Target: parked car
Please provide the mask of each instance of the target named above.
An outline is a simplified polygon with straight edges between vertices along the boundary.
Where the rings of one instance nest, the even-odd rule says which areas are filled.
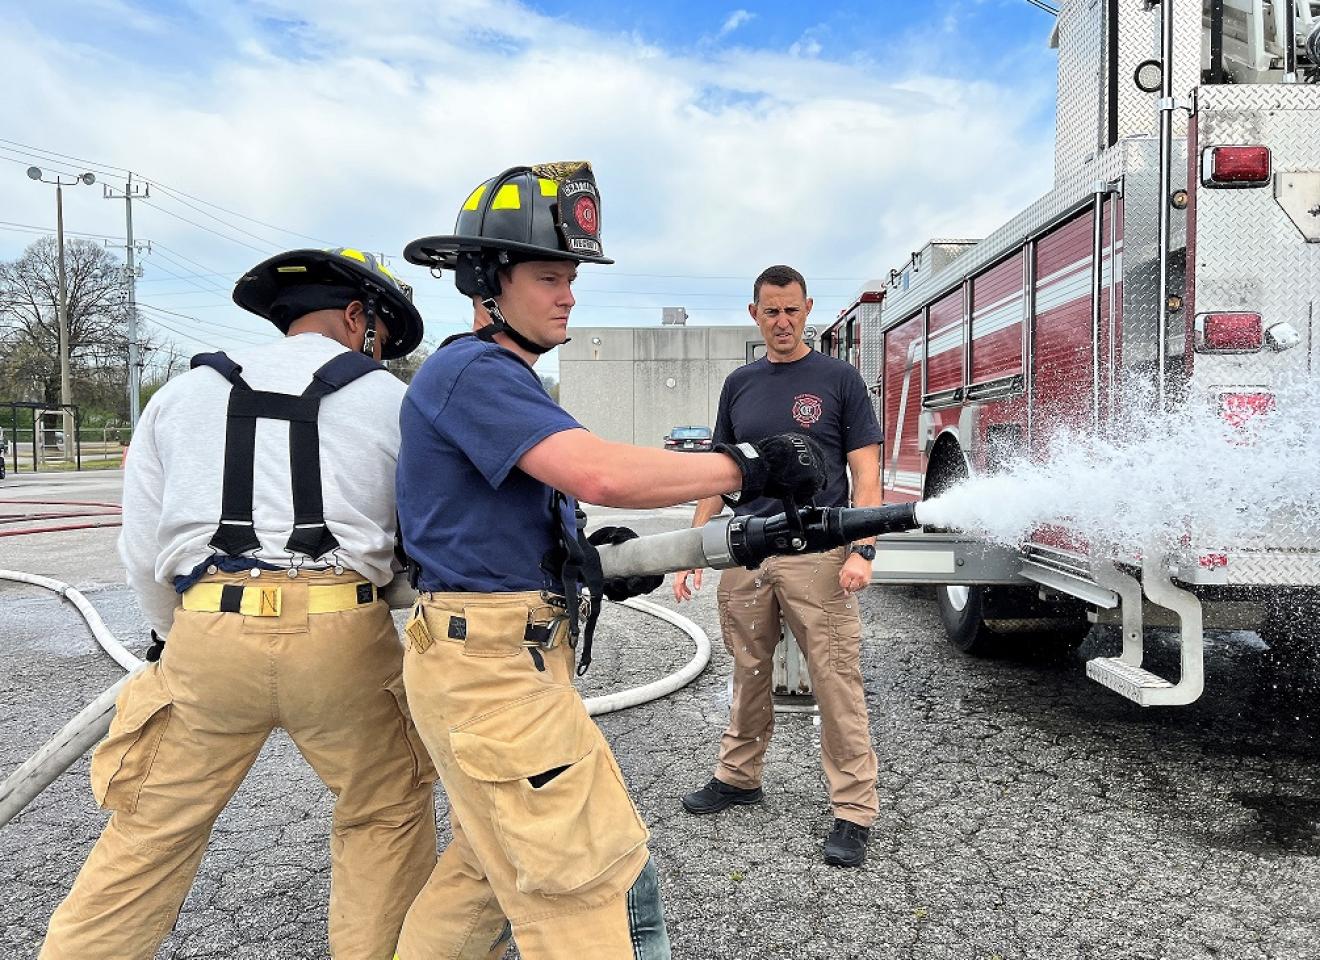
[[[669,435],[664,438],[664,447],[668,450],[682,451],[709,452],[713,445],[711,428],[704,426],[675,426],[671,431]]]

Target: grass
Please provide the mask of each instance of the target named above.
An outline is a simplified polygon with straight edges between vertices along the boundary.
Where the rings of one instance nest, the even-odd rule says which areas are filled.
[[[92,470],[100,470],[119,469],[122,464],[121,458],[117,456],[109,459],[83,459],[81,469],[85,471]],[[72,472],[77,469],[76,465],[72,462],[57,461],[53,462],[49,461],[43,463],[37,473]],[[8,464],[9,468],[8,476],[18,475],[33,475],[29,463],[23,463],[24,469],[18,474],[12,470],[12,464]]]

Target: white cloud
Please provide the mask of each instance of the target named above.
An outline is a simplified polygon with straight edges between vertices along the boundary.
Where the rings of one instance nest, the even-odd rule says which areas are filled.
[[[737,9],[730,14],[725,20],[717,34],[717,39],[721,39],[730,34],[754,18],[755,14],[743,9]]]
[[[178,48],[153,64],[88,45],[64,43],[20,23],[0,37],[0,85],[22,93],[0,103],[0,126],[11,139],[134,168],[225,206],[310,235],[397,255],[408,239],[451,229],[459,202],[476,183],[513,163],[590,158],[602,189],[605,247],[619,266],[583,270],[583,289],[660,290],[660,280],[623,279],[617,273],[752,277],[768,262],[791,262],[812,276],[864,279],[882,274],[933,235],[982,235],[1050,186],[1051,143],[1032,123],[1049,92],[943,75],[943,60],[888,76],[870,64],[755,50],[675,52],[542,16],[510,0],[473,0],[443,5],[384,0],[366,8],[349,0],[326,0],[310,23],[294,0],[266,0],[258,5],[208,4],[209,37],[179,37]],[[142,206],[137,229],[221,271],[246,267],[262,254],[215,237]],[[584,291],[576,316],[583,322],[652,322],[661,303],[684,302],[676,292],[648,298]],[[48,224],[50,198],[23,179],[21,166],[0,163],[0,193],[8,220]],[[65,199],[69,229],[121,231],[123,206],[71,195]],[[404,266],[430,319],[455,321],[465,310],[451,287]],[[175,300],[195,313],[239,324],[243,315],[202,292]],[[695,321],[736,322],[736,317],[688,305]],[[163,199],[161,205],[224,232],[234,232]],[[249,231],[292,246],[303,242],[248,223]],[[13,256],[23,237],[0,233],[0,251]],[[636,315],[591,304],[648,304]],[[666,288],[692,291],[697,280]]]

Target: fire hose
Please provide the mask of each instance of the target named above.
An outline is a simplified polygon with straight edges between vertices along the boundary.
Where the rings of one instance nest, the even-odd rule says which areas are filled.
[[[919,525],[915,503],[871,508],[797,508],[787,500],[785,512],[771,517],[737,517],[714,520],[703,527],[647,536],[599,548],[603,574],[608,578],[654,575],[695,568],[754,567],[769,556],[821,552],[863,537],[907,531]],[[0,785],[0,828],[5,824],[108,732],[118,691],[143,664],[115,639],[86,598],[70,586],[40,576],[0,570],[0,577],[47,587],[72,602],[86,620],[97,640],[129,672],[79,713]],[[653,614],[686,630],[698,647],[697,655],[677,673],[638,688],[592,698],[585,702],[593,716],[641,703],[677,690],[701,672],[709,656],[709,641],[696,625],[655,604],[635,599],[625,601],[625,605]],[[397,580],[381,592],[391,607],[408,607],[416,596]]]

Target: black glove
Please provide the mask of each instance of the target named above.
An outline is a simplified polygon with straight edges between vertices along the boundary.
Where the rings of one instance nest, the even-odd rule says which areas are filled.
[[[768,437],[754,443],[720,444],[715,447],[715,452],[727,454],[735,460],[743,474],[743,487],[739,493],[725,495],[724,499],[732,505],[749,502],[761,496],[779,499],[790,497],[803,505],[826,485],[825,457],[817,443],[805,434],[786,433]]]
[[[603,582],[603,593],[610,600],[618,602],[634,597],[650,593],[662,585],[664,580],[664,575],[606,578]],[[615,545],[635,538],[639,535],[629,528],[620,526],[604,526],[591,533],[588,537],[588,543],[594,546]]]

